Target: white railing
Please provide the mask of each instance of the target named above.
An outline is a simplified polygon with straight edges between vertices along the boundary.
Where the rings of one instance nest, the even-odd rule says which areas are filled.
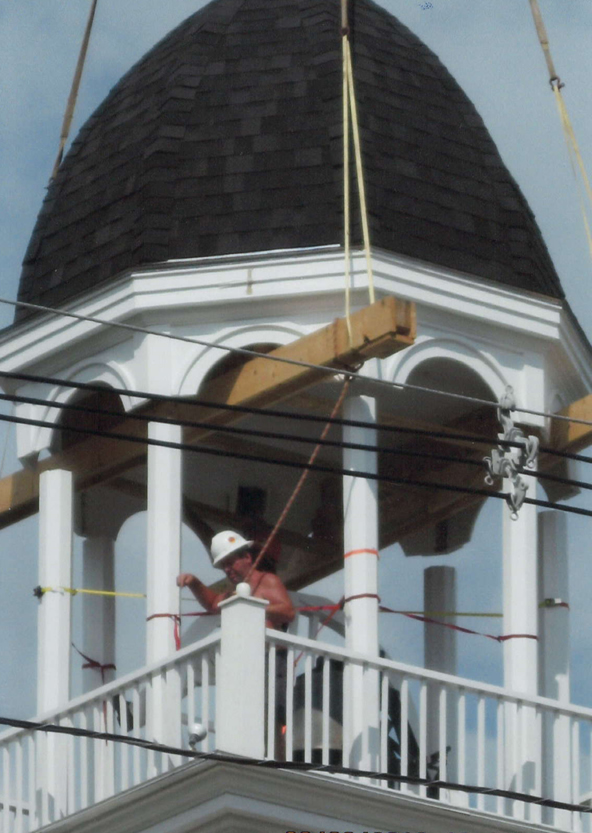
[[[186,758],[156,752],[123,743],[111,743],[86,737],[15,729],[0,734],[0,833],[28,833],[117,794],[186,762]],[[179,652],[165,662],[152,665],[76,699],[60,712],[45,714],[35,720],[79,729],[113,733],[174,746],[187,746],[187,734],[195,721],[209,729],[207,736],[196,748],[203,751],[212,751],[215,747],[215,670],[220,640],[218,632]]]
[[[591,746],[592,728],[592,709],[563,705],[549,699],[516,694],[502,688],[382,659],[369,660],[332,646],[278,632],[268,631],[267,755],[323,764],[358,765],[352,749],[374,750],[374,769],[393,774],[394,778],[376,783],[384,788],[442,801],[448,804],[575,831],[592,831],[590,815],[538,806],[517,800],[454,790],[432,788],[397,781],[396,775],[425,777],[466,785],[514,791],[575,804],[589,802],[592,794]],[[342,729],[348,696],[348,682],[355,667],[374,675],[378,689],[379,715],[368,715],[367,735],[356,742]],[[282,664],[286,674],[285,695],[281,678]],[[354,707],[365,708],[362,702]]]

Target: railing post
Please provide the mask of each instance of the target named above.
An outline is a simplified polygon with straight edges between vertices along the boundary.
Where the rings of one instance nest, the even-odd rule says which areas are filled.
[[[221,652],[216,674],[216,746],[218,751],[262,759],[265,752],[265,609],[268,601],[251,597],[234,596],[220,604],[221,616]]]
[[[378,503],[377,481],[345,475],[343,481],[344,530],[344,578],[346,645],[349,650],[374,658],[378,656]],[[350,664],[344,670],[344,696],[343,713],[344,763],[370,771],[378,769],[380,748],[379,729],[379,674],[377,670],[357,664]],[[354,421],[376,422],[376,403],[374,398],[351,394],[345,401],[344,418]],[[372,474],[377,472],[377,452],[360,449],[344,448],[342,465],[345,470],[363,471]],[[377,441],[375,428],[346,426],[342,429],[344,442],[374,446]]]

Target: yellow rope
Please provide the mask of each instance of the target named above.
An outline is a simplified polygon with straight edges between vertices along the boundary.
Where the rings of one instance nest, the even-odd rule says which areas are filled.
[[[134,593],[129,593],[113,591],[96,590],[88,589],[65,587],[59,587],[55,588],[51,587],[40,587],[41,593],[52,592],[61,592],[68,593],[73,596],[79,593],[93,595],[115,597],[140,598],[146,598],[146,594]]]
[[[586,194],[592,207],[592,191],[586,169],[561,91],[562,84],[557,74],[551,54],[548,36],[537,0],[529,0],[538,38],[541,45],[549,73],[549,80],[555,97],[568,150],[570,162],[578,190],[580,206],[591,258],[592,258],[592,232],[588,214],[591,208],[587,207]],[[578,176],[579,168],[582,182]]]
[[[353,69],[349,39],[346,38],[345,48],[347,75],[348,82],[355,156],[358,188],[363,237],[367,268],[369,291],[369,299],[371,304],[375,302],[375,297],[373,275],[371,258],[369,229],[361,149],[360,135],[354,84]]]
[[[349,155],[349,92],[347,76],[347,57],[348,39],[345,32],[342,39],[343,75],[343,158],[344,180],[344,246],[345,302],[345,316],[350,348],[353,344],[353,336],[350,317],[351,313],[351,265],[350,242],[350,204]]]
[[[51,175],[51,181],[55,178],[63,157],[64,149],[68,138],[81,79],[97,4],[98,0],[92,0],[92,3],[77,63],[62,125],[58,152]]]

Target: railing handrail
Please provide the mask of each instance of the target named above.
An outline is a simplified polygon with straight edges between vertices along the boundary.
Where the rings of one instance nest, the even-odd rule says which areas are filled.
[[[430,682],[440,683],[477,694],[483,694],[528,705],[540,706],[569,716],[592,719],[592,708],[564,703],[553,699],[512,690],[497,686],[410,665],[397,661],[379,657],[372,657],[308,638],[268,629],[266,633],[267,641],[287,646],[292,646],[300,650],[309,650],[318,654],[331,655],[334,659],[352,661],[360,664],[369,665]]]
[[[90,705],[93,701],[105,699],[119,690],[148,677],[155,672],[161,671],[171,667],[185,660],[193,655],[220,642],[221,634],[218,630],[199,641],[187,646],[164,659],[154,662],[111,682],[105,684],[70,701],[60,708],[46,712],[31,719],[32,722],[45,723],[55,723],[57,718],[63,718],[82,707]],[[20,728],[12,728],[0,734],[0,743],[31,730]]]

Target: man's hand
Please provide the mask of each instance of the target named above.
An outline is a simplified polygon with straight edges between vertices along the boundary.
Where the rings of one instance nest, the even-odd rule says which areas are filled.
[[[178,587],[191,587],[197,580],[196,576],[192,574],[188,573],[182,573],[177,577],[176,582]]]

